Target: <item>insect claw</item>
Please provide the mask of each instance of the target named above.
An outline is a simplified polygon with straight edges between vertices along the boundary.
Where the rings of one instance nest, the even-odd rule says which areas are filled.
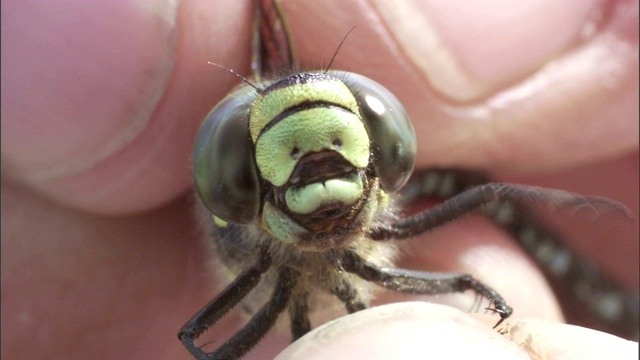
[[[496,329],[506,318],[505,317],[501,317],[499,321],[498,319],[498,321],[492,328],[492,329]]]
[[[513,313],[513,309],[509,306],[505,304],[500,303],[496,303],[494,308],[489,307],[485,308],[485,310],[490,311],[496,313],[500,315],[499,321],[493,326],[494,330],[496,328]]]

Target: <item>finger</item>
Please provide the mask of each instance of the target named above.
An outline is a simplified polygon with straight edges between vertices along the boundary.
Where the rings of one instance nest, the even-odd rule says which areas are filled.
[[[407,268],[434,272],[451,271],[471,274],[497,290],[514,309],[516,316],[534,317],[557,321],[562,319],[555,296],[541,273],[542,268],[533,262],[540,250],[525,255],[515,240],[480,218],[463,217],[422,236],[403,242],[401,253],[406,262],[400,265]],[[543,219],[552,233],[559,234],[564,245],[595,264],[597,269],[620,285],[622,290],[637,291],[638,274],[634,269],[638,267],[637,219],[620,218],[613,214],[603,214],[593,217],[591,212],[560,210],[548,211]],[[599,163],[589,167],[568,170],[554,175],[514,178],[506,180],[565,189],[585,194],[596,193],[626,202],[633,213],[637,215],[637,185],[637,172],[629,171],[637,167],[637,156],[621,158],[614,162]],[[594,322],[582,312],[576,318],[575,303],[563,301],[563,306],[570,321],[595,326]],[[444,299],[463,311],[471,309],[472,294],[468,293],[462,299],[456,297],[457,304],[446,297],[429,297],[424,300],[440,302]],[[574,282],[565,283],[561,289],[553,289],[564,295],[577,296]],[[387,296],[385,301],[394,301],[394,296]]]
[[[338,55],[334,67],[355,70],[380,82],[397,95],[407,108],[418,134],[418,166],[450,165],[516,172],[555,169],[619,155],[637,149],[638,109],[637,2],[563,2],[536,2],[535,11],[526,7],[528,3],[494,3],[495,8],[436,2],[411,2],[395,3],[373,1],[367,2],[310,4],[302,2],[285,3],[301,57],[317,63],[329,58],[334,47],[319,44],[337,44],[350,27],[357,26]],[[332,14],[308,21],[304,14],[310,13]],[[589,36],[584,36],[586,29],[594,30]]]
[[[208,65],[207,61],[216,61],[239,69],[248,63],[250,8],[242,2],[215,2],[196,0],[184,2],[102,2],[89,7],[70,1],[54,6],[47,2],[3,4],[3,8],[12,14],[3,24],[3,71],[2,88],[5,94],[2,110],[2,174],[28,184],[58,201],[87,209],[103,212],[130,212],[149,208],[168,201],[189,187],[191,180],[189,161],[193,140],[201,119],[235,82],[234,78]]]
[[[377,359],[449,358],[455,359],[474,358],[528,359],[523,350],[513,346],[489,326],[463,313],[445,306],[415,302],[382,306],[362,311],[336,320],[316,329],[293,344],[278,356],[277,360],[294,359],[352,359],[356,358]]]
[[[162,359],[169,352],[176,355],[165,358],[186,358],[188,354],[176,337],[179,327],[215,294],[199,232],[192,218],[183,214],[190,212],[191,202],[181,201],[144,215],[125,217],[87,215],[47,200],[24,188],[2,181],[2,254],[1,269],[3,329],[2,358],[97,359],[133,359],[144,353],[144,358]]]
[[[421,270],[431,272],[452,272],[469,274],[496,290],[514,310],[514,316],[525,316],[562,322],[563,317],[555,296],[539,269],[512,239],[480,216],[470,216],[458,220],[402,244],[400,252],[405,260],[399,265],[414,270]],[[463,311],[474,313],[481,312],[490,305],[486,299],[478,305],[476,296],[470,290],[461,295],[453,296],[431,296],[419,298],[426,301],[450,304]],[[389,294],[384,297],[394,301],[395,295]],[[499,317],[495,316],[496,323]]]
[[[638,217],[640,213],[638,187],[638,154],[632,154],[608,161],[596,163],[586,166],[543,175],[520,177],[507,177],[505,181],[534,184],[539,186],[563,189],[581,194],[596,194],[621,202],[629,208],[634,217],[629,219],[609,213],[592,216],[583,212],[562,211],[548,214],[545,220],[561,235],[565,245],[581,254],[595,263],[601,271],[615,278],[619,284],[630,289],[637,289],[639,281],[638,267],[639,239]]]
[[[586,360],[595,359],[638,359],[638,343],[630,341],[605,333],[581,327],[529,319],[515,319],[505,322],[505,336],[529,353],[534,359],[555,359],[560,358],[569,360],[574,359]]]

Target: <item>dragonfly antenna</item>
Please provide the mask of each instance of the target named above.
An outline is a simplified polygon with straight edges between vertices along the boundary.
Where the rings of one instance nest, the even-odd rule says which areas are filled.
[[[258,93],[262,92],[262,89],[257,86],[241,75],[239,74],[235,71],[231,69],[216,63],[212,62],[209,61],[208,64],[214,65],[227,71],[239,78],[244,82],[255,89]]]
[[[325,73],[330,69],[332,64],[336,57],[343,44],[349,35],[355,28],[356,26],[354,25],[345,35],[338,46],[333,55],[328,65],[327,66],[324,71]]]

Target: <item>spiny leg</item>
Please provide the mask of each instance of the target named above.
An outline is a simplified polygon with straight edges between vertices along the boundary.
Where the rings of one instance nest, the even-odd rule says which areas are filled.
[[[271,264],[271,259],[267,252],[263,250],[256,264],[252,267],[244,271],[221,293],[217,296],[208,304],[193,316],[179,331],[178,336],[186,348],[199,359],[206,359],[205,353],[196,346],[194,342],[199,336],[237,304],[259,283],[262,275],[267,271]]]
[[[640,320],[640,309],[638,292],[625,289],[599,269],[593,262],[564,245],[557,234],[543,226],[536,226],[541,222],[531,210],[520,204],[501,202],[485,209],[485,213],[502,226],[541,266],[549,278],[556,281],[555,286],[559,280],[569,289],[576,299],[601,321],[606,330],[634,339],[638,339]],[[573,306],[578,304],[569,304]]]
[[[308,293],[306,292],[293,296],[289,306],[289,312],[291,325],[292,341],[296,340],[303,336],[311,330],[311,326],[309,318]]]
[[[350,314],[362,310],[366,309],[367,306],[365,304],[360,298],[356,290],[346,281],[342,281],[339,285],[332,289],[332,293],[340,300],[345,304],[345,307]]]
[[[384,240],[393,238],[400,239],[411,237],[430,230],[469,213],[483,205],[496,201],[511,201],[525,203],[543,203],[558,207],[568,207],[576,209],[582,207],[588,207],[597,212],[596,206],[604,206],[605,211],[618,211],[631,218],[630,212],[625,206],[606,198],[595,196],[583,196],[560,190],[546,189],[530,186],[500,183],[489,183],[468,189],[427,210],[406,218],[398,220],[394,224],[376,227],[367,235],[374,240]]]
[[[511,235],[524,249],[527,253],[535,259],[550,278],[563,282],[573,293],[579,302],[583,303],[596,317],[608,325],[608,329],[634,339],[638,339],[640,319],[638,293],[622,287],[601,271],[590,261],[564,244],[560,237],[544,223],[527,203],[536,198],[531,198],[524,201],[509,199],[499,199],[488,204],[480,209],[488,218]],[[444,199],[452,197],[466,190],[489,182],[489,178],[478,172],[454,169],[435,169],[417,170],[402,190],[401,202],[409,203],[423,197]],[[621,204],[607,199],[596,198],[597,205],[627,213]],[[590,197],[574,196],[589,201]]]
[[[259,340],[272,328],[279,315],[287,308],[294,288],[297,282],[299,275],[295,270],[288,268],[284,268],[279,272],[277,281],[271,298],[249,321],[242,329],[235,334],[220,347],[215,351],[211,353],[206,353],[194,345],[191,337],[188,343],[183,341],[191,353],[199,360],[232,360],[240,358],[256,345]]]
[[[367,262],[353,253],[347,253],[341,259],[341,264],[344,270],[355,274],[366,280],[373,282],[387,289],[410,294],[435,294],[460,293],[468,290],[472,290],[490,301],[493,306],[492,310],[499,314],[501,318],[495,326],[497,326],[512,314],[512,309],[498,293],[490,287],[477,280],[469,275],[452,273],[431,273],[392,268],[381,268]]]
[[[289,308],[289,312],[291,320],[291,328],[294,341],[301,337],[310,331],[311,327],[308,315],[308,302],[307,304],[308,293],[304,293],[304,294],[296,296],[292,300]],[[332,293],[340,300],[344,303],[348,313],[353,313],[365,309],[366,307],[365,303],[361,300],[356,290],[346,281],[342,281],[339,285],[332,289]]]
[[[207,358],[211,360],[234,359],[240,358],[250,350],[273,326],[278,317],[287,307],[300,274],[291,268],[284,268],[279,272],[277,281],[270,301],[261,308],[247,324],[221,347],[213,353],[209,354]]]

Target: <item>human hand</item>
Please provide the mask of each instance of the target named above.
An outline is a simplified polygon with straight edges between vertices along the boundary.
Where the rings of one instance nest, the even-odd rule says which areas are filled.
[[[69,4],[55,8],[49,3],[3,3],[3,45],[2,168],[2,329],[4,333],[2,352],[8,358],[189,358],[174,334],[180,326],[221,288],[207,274],[207,260],[196,225],[192,219],[189,166],[191,146],[202,117],[238,80],[206,63],[210,60],[246,73],[252,4],[188,1],[180,4],[140,3]],[[479,71],[474,101],[459,105],[468,99],[458,93],[464,86],[443,90],[450,78],[436,85],[391,44],[400,38],[383,32],[370,9],[345,9],[331,3],[285,3],[302,59],[327,59],[348,28],[358,26],[338,55],[334,69],[357,70],[389,87],[407,106],[419,137],[419,165],[467,166],[526,179],[553,170],[584,166],[547,179],[543,185],[568,184],[570,190],[611,196],[624,202],[638,215],[637,94],[637,4],[618,4],[632,7],[627,15],[613,12],[612,28],[604,28],[577,49],[611,45],[609,69],[599,61],[585,64],[583,57],[569,58],[567,66],[549,74],[549,81],[522,96],[491,103],[497,90],[505,93],[544,70],[540,59],[563,58],[563,52],[574,47],[566,41],[552,51],[536,49],[534,60],[505,74]],[[478,274],[496,286],[521,315],[560,320],[553,296],[530,261],[507,238],[475,218],[413,242],[423,250],[411,263]],[[601,263],[628,284],[637,284],[637,244],[637,232],[602,255]],[[479,64],[505,58],[519,51],[508,48],[491,52]],[[240,317],[232,317],[213,327],[218,334],[240,325]],[[518,284],[527,284],[537,301],[524,297]],[[553,34],[571,32],[555,23],[548,25]],[[578,65],[588,66],[578,74],[568,71]],[[510,23],[504,35],[516,37]],[[475,117],[489,111],[491,118]],[[598,254],[597,247],[585,250]]]
[[[331,359],[335,360],[361,358],[372,359],[410,359],[414,358],[455,359],[471,358],[476,359],[570,359],[593,360],[606,358],[617,359],[632,359],[638,356],[637,342],[628,341],[606,333],[571,325],[527,319],[508,319],[496,330],[491,328],[496,318],[484,315],[463,313],[451,307],[420,302],[406,302],[377,307],[338,319],[314,330],[293,344],[278,356],[276,360],[297,359]]]

